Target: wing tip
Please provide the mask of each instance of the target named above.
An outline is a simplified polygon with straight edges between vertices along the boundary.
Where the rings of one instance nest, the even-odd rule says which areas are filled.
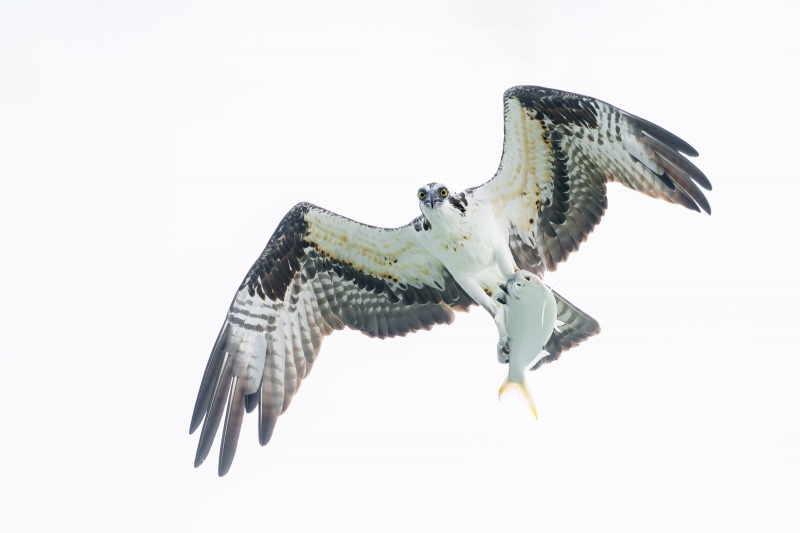
[[[690,157],[699,157],[699,152],[687,142],[681,138],[660,126],[640,117],[624,111],[620,110],[621,113],[633,123],[636,127],[669,146],[684,155]]]
[[[266,416],[262,415],[259,420],[258,437],[259,435],[259,443],[262,447],[267,445],[271,440],[277,420],[277,416],[271,415]]]
[[[676,150],[682,154],[689,157],[699,157],[699,152],[693,147],[686,142],[676,136],[674,137],[680,141],[681,145],[676,147]]]
[[[192,435],[198,428],[202,422],[203,418],[204,418],[205,414],[204,412],[198,413],[194,413],[190,423],[189,435]]]
[[[229,454],[224,457],[220,457],[218,468],[218,477],[224,477],[229,471],[231,467],[233,462],[234,454]]]
[[[234,376],[231,382],[228,397],[227,408],[220,448],[218,467],[218,474],[220,478],[229,472],[236,453],[245,410],[245,396],[243,393],[245,381],[236,376]]]
[[[202,465],[205,461],[205,457],[201,456],[199,448],[196,453],[195,459],[194,462],[194,468],[197,468]]]

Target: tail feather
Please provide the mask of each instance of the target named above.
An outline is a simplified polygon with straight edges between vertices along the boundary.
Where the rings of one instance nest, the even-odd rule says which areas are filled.
[[[530,369],[535,370],[545,363],[549,363],[558,359],[562,353],[574,347],[600,332],[600,326],[598,322],[587,314],[576,307],[555,291],[553,291],[558,307],[557,320],[563,323],[556,328],[544,348],[546,354],[537,358],[534,365]]]

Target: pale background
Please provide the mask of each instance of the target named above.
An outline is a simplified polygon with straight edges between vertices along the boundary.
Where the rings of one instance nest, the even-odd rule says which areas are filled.
[[[795,253],[798,121],[798,9],[796,2],[349,2],[0,2],[0,447],[0,530],[13,531],[794,531],[800,528],[800,451]],[[257,443],[255,417],[247,417],[231,473],[216,478],[217,446],[201,469],[192,469],[197,436],[188,436],[190,415],[206,360],[233,293],[286,210],[303,199],[369,224],[401,226],[417,214],[416,187],[435,179],[458,191],[489,179],[498,165],[502,141],[502,92],[515,84],[536,84],[589,94],[653,121],[685,139],[702,153],[696,161],[714,184],[711,218],[611,186],[608,214],[590,239],[548,282],[602,323],[603,333],[530,378],[541,419],[537,422],[516,401],[495,399],[506,368],[495,363],[495,326],[480,309],[432,332],[380,342],[346,330],[326,340],[318,363],[264,450]]]

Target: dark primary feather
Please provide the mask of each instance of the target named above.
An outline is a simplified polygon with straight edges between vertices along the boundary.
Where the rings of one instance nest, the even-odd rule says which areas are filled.
[[[675,150],[683,153],[691,157],[696,157],[700,155],[695,149],[686,142],[670,132],[653,123],[632,114],[619,110],[639,132],[643,132],[650,135],[655,138],[661,139],[664,144],[671,147]],[[710,184],[707,185],[706,190],[711,190]]]
[[[231,382],[228,394],[228,403],[224,428],[220,450],[220,454],[218,470],[219,476],[224,476],[230,468],[236,451],[239,435],[243,421],[245,406],[245,400],[243,390],[244,385],[241,379],[237,375]]]
[[[203,420],[206,414],[211,398],[225,355],[225,344],[230,328],[230,324],[225,323],[221,329],[207,364],[201,383],[190,426],[190,434],[194,432]]]
[[[255,410],[258,404],[258,398],[261,391],[261,386],[255,393],[245,395],[245,405],[246,413],[250,413]]]
[[[204,462],[210,451],[220,423],[226,398],[229,392],[232,366],[232,358],[226,352],[223,357],[223,362],[219,373],[214,381],[213,389],[211,395],[199,441],[194,465],[197,467]]]

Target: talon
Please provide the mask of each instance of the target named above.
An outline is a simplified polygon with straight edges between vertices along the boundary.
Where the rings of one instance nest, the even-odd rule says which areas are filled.
[[[501,335],[499,340],[497,344],[497,352],[498,360],[501,364],[505,364],[509,363],[509,358],[510,353],[509,344],[510,340],[506,335]]]
[[[505,296],[506,295],[501,295],[496,298],[496,301],[504,305],[508,304],[507,303]]]
[[[498,285],[501,290],[507,294],[508,294],[508,291],[505,284],[503,283],[498,283]]]
[[[507,355],[511,354],[510,353],[510,339],[507,337],[503,337],[498,343],[498,347],[499,347],[501,352]]]

